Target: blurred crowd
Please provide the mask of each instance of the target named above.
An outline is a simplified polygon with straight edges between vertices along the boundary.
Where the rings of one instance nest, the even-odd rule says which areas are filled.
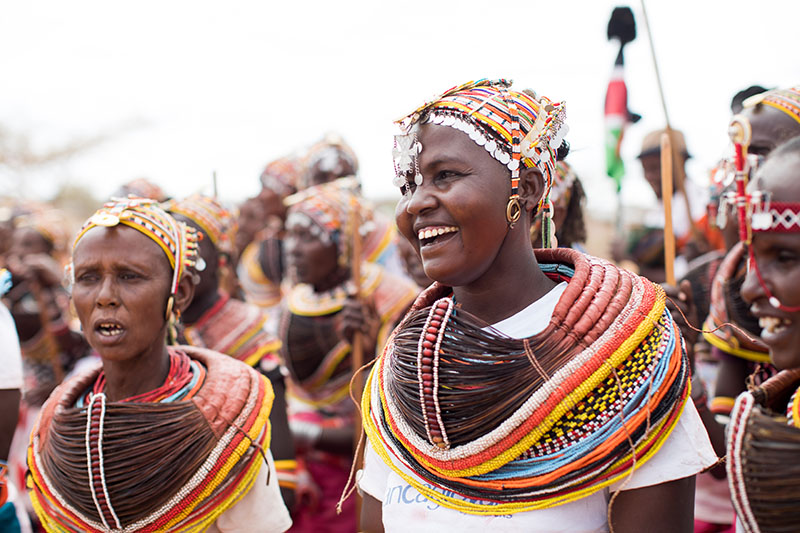
[[[431,284],[413,247],[398,234],[393,218],[362,195],[357,155],[340,136],[329,135],[291,155],[271,160],[260,175],[260,194],[231,205],[211,196],[169,197],[160,185],[141,178],[122,185],[112,197],[155,199],[168,213],[201,233],[198,261],[190,270],[195,286],[194,298],[174,328],[174,343],[205,347],[239,359],[268,378],[276,395],[272,415],[272,452],[284,501],[292,514],[292,531],[356,531],[356,502],[351,497],[338,515],[335,508],[350,475],[354,445],[360,434],[359,415],[349,395],[352,375],[381,351],[393,329],[422,289]],[[739,294],[746,270],[745,254],[738,239],[733,203],[725,200],[734,186],[729,160],[724,160],[706,176],[686,177],[685,164],[691,153],[680,131],[672,130],[675,194],[671,205],[677,252],[675,267],[678,283],[666,287],[676,319],[681,325],[698,384],[693,397],[719,457],[724,455],[724,428],[735,397],[746,389],[747,380],[763,381],[775,373],[765,345],[759,340],[761,329]],[[45,399],[67,378],[98,364],[99,357],[85,339],[70,297],[70,276],[65,274],[81,214],[63,212],[47,203],[7,196],[0,199],[0,267],[8,271],[2,302],[13,320],[13,335],[18,339],[22,364],[19,384],[14,381],[13,363],[1,360],[11,371],[1,380],[0,459],[7,461],[8,504],[23,531],[40,531],[36,514],[25,496],[29,437]],[[747,115],[753,131],[749,152],[762,158],[782,142],[800,134],[800,117],[768,102],[792,97],[797,104],[799,91],[753,88],[735,97],[732,112]],[[659,206],[639,226],[616,238],[607,258],[658,283],[665,282],[664,212]],[[586,191],[569,163],[559,161],[550,198],[557,246],[584,250],[587,238]],[[734,516],[723,469],[719,466],[698,478],[695,514],[697,532],[732,531]],[[664,130],[646,136],[638,156],[646,178],[662,207],[660,141]],[[532,225],[531,245],[539,248],[543,240],[541,218]]]

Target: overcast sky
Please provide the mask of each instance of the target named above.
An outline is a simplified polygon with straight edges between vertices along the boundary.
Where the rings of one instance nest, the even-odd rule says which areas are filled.
[[[106,135],[109,140],[67,161],[24,175],[24,195],[46,197],[65,181],[89,185],[102,197],[130,178],[145,176],[162,185],[168,193],[178,196],[209,189],[213,170],[218,173],[221,197],[236,202],[256,192],[261,168],[267,161],[311,143],[329,131],[339,132],[357,151],[366,195],[376,198],[397,197],[392,181],[392,122],[430,96],[467,79],[506,77],[553,99],[566,101],[572,149],[569,159],[589,190],[591,210],[611,214],[615,199],[611,181],[604,176],[603,99],[617,48],[606,40],[607,19],[617,2],[568,0],[511,2],[410,0],[400,2],[330,1],[139,1],[135,2],[30,0],[4,3],[0,24],[0,66],[2,73],[0,124],[9,132],[29,136],[35,149],[48,150],[78,138]],[[706,171],[725,150],[730,97],[737,91],[754,83],[783,87],[800,84],[800,64],[797,60],[800,1],[744,1],[652,0],[647,4],[671,122],[685,132],[693,160],[688,172],[696,182],[707,183]],[[644,133],[664,125],[641,6],[632,3],[640,36],[625,49],[630,108],[645,117],[629,130],[622,150],[629,170],[625,186],[626,203],[649,205],[653,200],[635,160]]]

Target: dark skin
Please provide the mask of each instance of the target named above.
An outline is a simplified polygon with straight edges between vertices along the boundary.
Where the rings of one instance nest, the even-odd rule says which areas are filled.
[[[744,110],[742,114],[750,121],[752,137],[747,153],[766,156],[779,145],[789,139],[800,134],[800,124],[784,112],[769,106],[759,105]],[[749,373],[746,361],[733,357],[728,357],[719,362],[716,390],[712,392],[715,397],[723,397],[736,398],[745,388],[745,383]],[[717,456],[725,456],[724,426],[716,421],[713,414],[704,406],[700,406],[698,410],[706,428]],[[727,252],[739,241],[739,226],[735,207],[727,206],[727,222],[722,231]],[[692,313],[697,314],[691,298],[691,289],[682,285],[678,296],[685,314],[689,317],[692,324],[698,325],[706,317],[699,317],[694,321]],[[678,322],[687,341],[697,334],[682,321]],[[725,478],[725,469],[720,466],[711,470],[712,474],[718,478]],[[783,184],[779,194],[787,194],[786,186]],[[670,294],[674,293],[674,289],[667,289]]]
[[[753,232],[751,245],[753,254],[765,286],[785,306],[800,306],[800,240],[797,233]],[[800,312],[778,309],[770,303],[767,292],[759,281],[754,268],[749,268],[740,294],[751,307],[751,312],[760,319],[781,321],[780,326],[771,331],[767,326],[762,330],[761,339],[769,348],[771,361],[779,369],[800,368]],[[800,202],[800,188],[797,177],[800,166],[800,153],[796,151],[771,157],[759,171],[753,187],[769,193],[785,202]]]
[[[195,222],[182,215],[172,215],[177,219],[194,228],[202,237],[199,243],[198,256],[204,260],[206,267],[202,270],[193,269],[193,274],[197,282],[195,285],[194,296],[189,306],[182,315],[182,321],[186,324],[190,325],[199,320],[201,316],[219,300],[219,278],[220,254],[211,240]]]
[[[291,274],[295,282],[310,284],[318,294],[342,285],[350,276],[350,270],[340,265],[338,259],[338,247],[332,242],[324,242],[307,227],[301,224],[290,224],[287,228],[284,244]],[[368,303],[362,303],[351,297],[336,317],[338,323],[337,330],[340,336],[349,342],[353,341],[355,331],[363,331],[362,342],[365,354],[374,354],[377,340],[377,328],[379,321],[373,307]],[[351,427],[341,428],[325,428],[314,447],[342,455],[352,454],[353,439]]]
[[[255,238],[256,234],[267,226],[268,221],[263,212],[264,207],[262,201],[257,197],[248,199],[239,206],[238,229],[235,239],[235,243],[239,257],[244,250]]]
[[[195,273],[199,281],[195,286],[195,291],[193,299],[182,315],[183,324],[191,325],[201,318],[204,313],[213,307],[219,299],[219,268],[221,255],[211,240],[193,220],[181,215],[173,215],[179,220],[193,227],[203,236],[200,241],[198,250],[199,256],[204,260],[206,265],[204,270]],[[288,423],[285,395],[285,383],[281,380],[272,383],[275,396],[269,418],[272,428],[272,439],[269,446],[275,460],[295,459],[295,452]],[[287,507],[291,510],[295,497],[292,489],[281,488],[281,492]]]
[[[544,192],[543,178],[534,168],[521,170],[520,194],[524,211],[514,228],[509,229],[505,216],[506,206],[510,192],[510,172],[462,132],[448,127],[426,124],[419,129],[418,137],[423,147],[419,163],[424,179],[422,185],[408,188],[396,209],[396,221],[401,232],[421,253],[424,268],[429,277],[453,287],[456,299],[466,310],[491,324],[513,315],[550,291],[556,285],[541,272],[530,244],[530,215]],[[694,481],[693,477],[619,493],[612,509],[612,525],[616,533],[693,531]],[[365,493],[362,507],[361,526],[364,531],[374,532],[383,531],[381,502]],[[457,228],[452,237],[433,245],[420,245],[417,230],[431,226],[452,226]],[[511,272],[520,283],[508,283]]]
[[[106,378],[106,395],[110,401],[117,401],[153,390],[163,384],[169,369],[169,358],[166,345],[167,323],[165,315],[172,276],[172,269],[165,254],[155,242],[135,229],[121,225],[112,228],[96,227],[89,230],[78,243],[73,252],[75,281],[72,297],[86,339],[101,357]],[[182,276],[175,297],[175,308],[182,311],[187,308],[195,290],[189,276]],[[110,322],[123,330],[120,335],[106,335],[100,325]]]
[[[8,460],[11,443],[17,424],[19,412],[19,407],[21,399],[21,391],[18,389],[2,389],[0,392],[0,460],[4,461]]]
[[[800,135],[800,124],[785,112],[770,106],[760,104],[746,109],[741,113],[750,121],[752,136],[748,149],[748,153],[762,156],[766,156],[778,146],[787,140]]]

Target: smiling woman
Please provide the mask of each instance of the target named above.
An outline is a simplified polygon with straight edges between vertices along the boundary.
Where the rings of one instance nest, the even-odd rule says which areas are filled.
[[[88,342],[99,353],[103,366],[71,379],[56,389],[48,400],[32,435],[29,456],[31,499],[41,522],[48,531],[139,531],[201,529],[211,531],[241,530],[246,524],[248,531],[284,531],[291,523],[279,493],[269,452],[270,427],[267,419],[274,395],[268,381],[243,363],[206,349],[166,346],[170,321],[190,304],[194,288],[184,269],[193,264],[197,246],[197,233],[159,208],[154,201],[139,198],[108,203],[86,222],[72,247],[73,302]],[[262,467],[262,455],[268,459],[267,472]]]
[[[544,209],[543,241],[547,246],[554,231],[549,215],[549,194],[557,159],[566,155],[565,105],[527,91],[511,91],[509,82],[481,80],[453,88],[402,119],[395,149],[396,183],[404,193],[396,209],[397,226],[421,256],[425,274],[436,282],[421,294],[394,333],[368,378],[362,402],[363,422],[369,441],[359,485],[365,495],[361,526],[368,531],[402,531],[412,523],[415,531],[574,531],[659,532],[692,531],[694,475],[717,461],[689,395],[688,362],[680,335],[666,307],[662,288],[607,262],[566,249],[532,250],[530,243],[531,219]]]
[[[759,170],[745,197],[738,199],[749,204],[745,224],[749,234],[749,267],[741,292],[762,327],[761,339],[769,348],[771,361],[781,372],[761,385],[743,393],[738,397],[731,413],[727,439],[728,464],[727,469],[732,498],[743,531],[794,531],[800,527],[800,470],[797,460],[800,444],[800,183],[797,178],[800,167],[800,138],[797,137],[774,150]]]

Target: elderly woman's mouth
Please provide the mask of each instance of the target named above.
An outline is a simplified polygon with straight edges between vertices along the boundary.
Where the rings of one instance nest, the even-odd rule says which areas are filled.
[[[95,328],[97,332],[101,335],[105,337],[115,337],[121,335],[126,330],[123,326],[115,322],[101,322]]]

